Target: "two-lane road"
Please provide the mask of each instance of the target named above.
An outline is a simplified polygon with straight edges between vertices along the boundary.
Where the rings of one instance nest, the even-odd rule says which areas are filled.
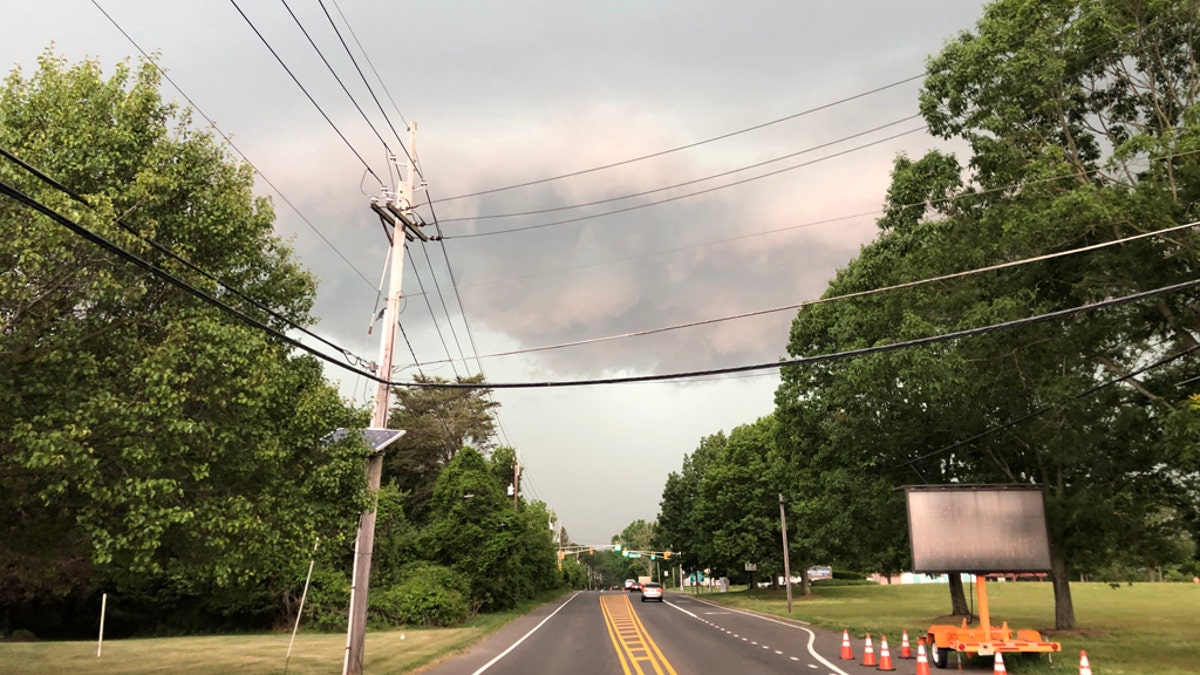
[[[580,592],[513,622],[473,648],[426,671],[433,675],[503,675],[538,673],[570,673],[574,675],[676,675],[714,673],[817,673],[823,675],[857,675],[879,672],[855,662],[839,661],[840,635],[802,625],[727,608],[682,594],[668,593],[664,603],[641,603],[639,593],[611,592]],[[901,672],[910,671],[912,661],[896,663]]]

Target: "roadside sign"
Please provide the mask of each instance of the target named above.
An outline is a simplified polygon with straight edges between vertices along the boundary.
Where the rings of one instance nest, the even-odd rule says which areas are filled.
[[[753,571],[757,571],[757,563],[746,562],[744,567],[744,571],[752,572]]]

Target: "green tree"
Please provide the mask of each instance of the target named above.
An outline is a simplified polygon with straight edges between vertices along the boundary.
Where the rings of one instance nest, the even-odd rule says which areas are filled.
[[[425,523],[434,484],[461,448],[468,445],[486,453],[493,447],[495,428],[493,411],[499,404],[489,399],[482,375],[456,378],[459,383],[480,384],[480,388],[447,388],[401,387],[393,390],[394,404],[389,413],[389,427],[397,429],[405,429],[407,433],[396,449],[385,458],[383,480],[394,483],[407,493],[406,511],[411,519]],[[413,380],[426,383],[447,382],[443,378],[418,375]]]
[[[344,405],[314,359],[295,355],[287,345],[202,303],[7,198],[0,205],[0,369],[0,522],[7,543],[0,552],[0,597],[5,604],[88,594],[93,588],[113,589],[155,605],[164,613],[186,604],[211,613],[269,620],[293,579],[293,560],[307,557],[316,537],[336,543],[351,533],[362,490],[362,447],[354,441],[329,445],[319,440],[334,427],[362,425],[364,416]],[[12,72],[0,94],[0,145],[85,196],[94,208],[84,208],[7,161],[0,165],[0,178],[85,226],[211,293],[223,293],[134,234],[149,236],[277,312],[270,316],[224,293],[239,308],[278,329],[309,323],[316,283],[272,231],[273,214],[268,201],[252,197],[252,171],[231,161],[208,133],[190,127],[187,113],[161,101],[157,69],[120,63],[107,81],[95,61],[72,66],[46,52],[31,77]]]
[[[931,61],[920,104],[934,134],[966,140],[972,149],[967,177],[950,156],[933,153],[917,161],[898,159],[879,237],[831,284],[829,296],[870,289],[1112,240],[1193,220],[1196,212],[1197,88],[1193,85],[1196,7],[1192,2],[1152,2],[1000,0],[989,5],[974,32],[961,34]],[[1073,571],[1095,568],[1120,557],[1154,557],[1165,550],[1163,535],[1181,526],[1179,510],[1161,507],[1183,501],[1196,458],[1168,439],[1164,421],[1174,417],[1186,394],[1176,386],[1194,366],[1194,355],[1133,376],[1134,370],[1179,350],[1196,347],[1196,293],[1187,291],[1058,322],[833,364],[786,369],[777,399],[782,425],[808,417],[819,431],[813,437],[887,482],[1034,482],[1046,486],[1056,604],[1056,627],[1072,628],[1075,620],[1068,581]],[[799,355],[863,347],[1054,311],[1194,278],[1198,236],[1188,231],[992,273],[806,309],[794,323],[788,352]],[[1080,395],[1118,376],[1125,382]]]

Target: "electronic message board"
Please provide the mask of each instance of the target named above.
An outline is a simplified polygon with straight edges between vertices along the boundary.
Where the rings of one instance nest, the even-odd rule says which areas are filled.
[[[1051,569],[1043,493],[1039,487],[1022,485],[940,485],[905,487],[914,573],[968,572],[973,573],[1008,572],[1045,572]]]

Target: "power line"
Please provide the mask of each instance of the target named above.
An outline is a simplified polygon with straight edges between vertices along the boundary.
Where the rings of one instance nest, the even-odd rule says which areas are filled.
[[[376,69],[367,52],[358,38],[351,24],[345,16],[336,0],[331,0],[334,6],[342,20],[369,66],[385,93],[405,127],[410,126],[405,117],[396,104],[387,87],[385,82]]]
[[[535,185],[591,173],[654,158],[743,134],[794,119],[893,88],[926,77],[922,73],[863,92],[769,121],[757,124],[735,131],[722,134],[668,149],[599,166],[540,179],[449,197],[438,201],[442,203]]]
[[[92,243],[151,273],[183,291],[227,313],[245,323],[313,356],[345,370],[371,379],[378,382],[388,382],[376,375],[346,364],[270,327],[221,301],[105,238],[93,232],[8,184],[0,182],[0,193],[46,216]]]
[[[798,309],[809,306],[920,286],[1072,255],[1146,238],[1160,236],[1200,225],[1200,220],[1188,223],[1068,250],[993,265],[889,286],[835,296],[825,297],[782,306],[655,328],[618,334],[477,356],[476,359],[495,358],[585,345],[648,335],[754,317]]]
[[[447,356],[447,359],[456,378],[459,376],[456,368],[454,364],[455,362],[449,348],[429,298],[429,294],[426,291],[416,265],[415,258],[408,249],[408,247],[403,245],[403,240],[400,236],[396,238],[400,240],[406,254],[407,254],[418,283],[422,295],[439,339]],[[392,376],[389,372],[388,377]]]
[[[518,383],[488,383],[488,387],[494,389],[554,388],[647,382],[659,382],[714,375],[731,374],[832,361],[932,344],[981,335],[996,331],[1049,322],[1182,290],[1200,286],[1200,278],[1146,291],[1010,321],[904,341],[841,352],[785,359],[774,362],[666,374],[573,380]],[[393,383],[399,386],[423,386],[435,388],[463,388],[469,386],[453,383]]]
[[[832,159],[887,142],[908,135],[926,130],[927,126],[922,126],[812,160],[741,180],[685,194],[594,214],[537,224],[493,231],[447,236],[443,239],[462,239],[482,237],[513,233],[584,221],[633,211],[677,201],[710,193],[770,177]]]
[[[286,0],[280,0],[285,8],[335,80],[349,99],[373,133],[389,153],[394,154],[383,137],[368,117],[325,56],[323,52],[313,39],[299,19],[291,9]]]
[[[777,157],[714,174],[670,185],[628,194],[583,203],[517,212],[502,213],[442,219],[442,223],[483,220],[542,214],[577,209],[630,199],[688,186],[758,168],[777,162],[792,158],[892,127],[922,117],[918,113],[872,128]]]
[[[725,238],[654,251],[643,254],[593,263],[532,273],[513,277],[507,277],[469,284],[464,284],[462,288],[468,288],[520,280],[541,276],[642,259],[668,253],[672,253],[714,245],[723,244],[790,231],[882,214],[885,209],[873,210],[827,218]],[[893,208],[900,209],[945,204],[968,198],[1003,192],[1017,188],[1064,180],[1073,180],[1079,177],[1079,172],[1073,172],[975,191],[968,191],[947,197],[899,205]],[[1200,154],[1200,149],[1150,156],[1146,160],[1164,160]],[[1103,167],[1086,171],[1088,177],[1103,173]]]
[[[304,327],[262,303],[235,287],[195,265],[168,247],[145,235],[126,223],[120,218],[115,218],[114,222],[124,230],[141,239],[157,250],[179,262],[192,271],[217,284],[222,288],[252,305],[257,309],[340,352],[348,359],[361,365],[367,362],[360,357]],[[94,209],[93,205],[79,193],[65,186],[17,157],[5,148],[0,147],[0,154],[77,202]]]
[[[673,380],[703,376],[738,373],[831,361],[937,343],[1013,328],[1048,322],[1199,286],[1200,279],[1192,280],[1070,308],[990,325],[888,344],[846,351],[781,360],[777,362],[668,374],[584,380],[477,384],[441,382],[406,382],[387,380],[339,361],[292,338],[256,320],[80,225],[8,184],[0,182],[0,192],[52,219],[87,240],[148,271],[189,294],[290,345],[345,370],[388,385],[422,388],[460,388],[481,389],[551,388]]]
[[[1007,429],[1054,409],[1058,405],[1046,405],[1024,415],[999,425],[994,426],[972,436],[935,451],[927,453],[895,465],[894,468],[899,468],[946,453],[987,436],[993,433]],[[1194,345],[1183,350],[1167,356],[1144,367],[1094,386],[1074,396],[1071,400],[1080,400],[1103,389],[1133,378],[1138,375],[1144,373],[1181,358],[1200,349],[1200,345]]]
[[[387,186],[373,170],[367,162],[315,100],[254,24],[238,5],[236,0],[230,0],[231,3],[260,40],[289,75],[293,81],[301,90],[310,102],[318,111],[343,142],[359,160],[370,175],[374,177],[382,188],[386,190]]]
[[[97,0],[91,0],[93,4],[105,17],[143,56],[160,74],[216,132],[228,146],[234,150],[255,172],[337,256],[370,286],[371,280],[350,261],[321,231],[237,146],[229,135],[225,134],[211,117],[206,114],[196,103],[170,76],[149,53],[144,50],[124,29],[121,25],[98,4]]]
[[[343,38],[341,33],[328,11],[323,0],[318,0],[320,6],[330,25],[333,29],[338,39],[362,81],[379,110],[385,121],[395,137],[401,149],[409,161],[410,165],[419,176],[423,176],[414,158],[404,143],[378,99],[373,89],[359,66],[355,57]],[[403,115],[400,115],[406,126],[407,122],[403,119]],[[338,8],[339,14],[341,13],[340,7]],[[347,27],[349,30],[349,25],[347,21]],[[367,55],[364,49],[363,54]],[[398,107],[396,112],[399,114]],[[343,14],[343,22],[345,18]],[[362,49],[361,44],[358,45]],[[378,73],[376,75],[378,79]]]

